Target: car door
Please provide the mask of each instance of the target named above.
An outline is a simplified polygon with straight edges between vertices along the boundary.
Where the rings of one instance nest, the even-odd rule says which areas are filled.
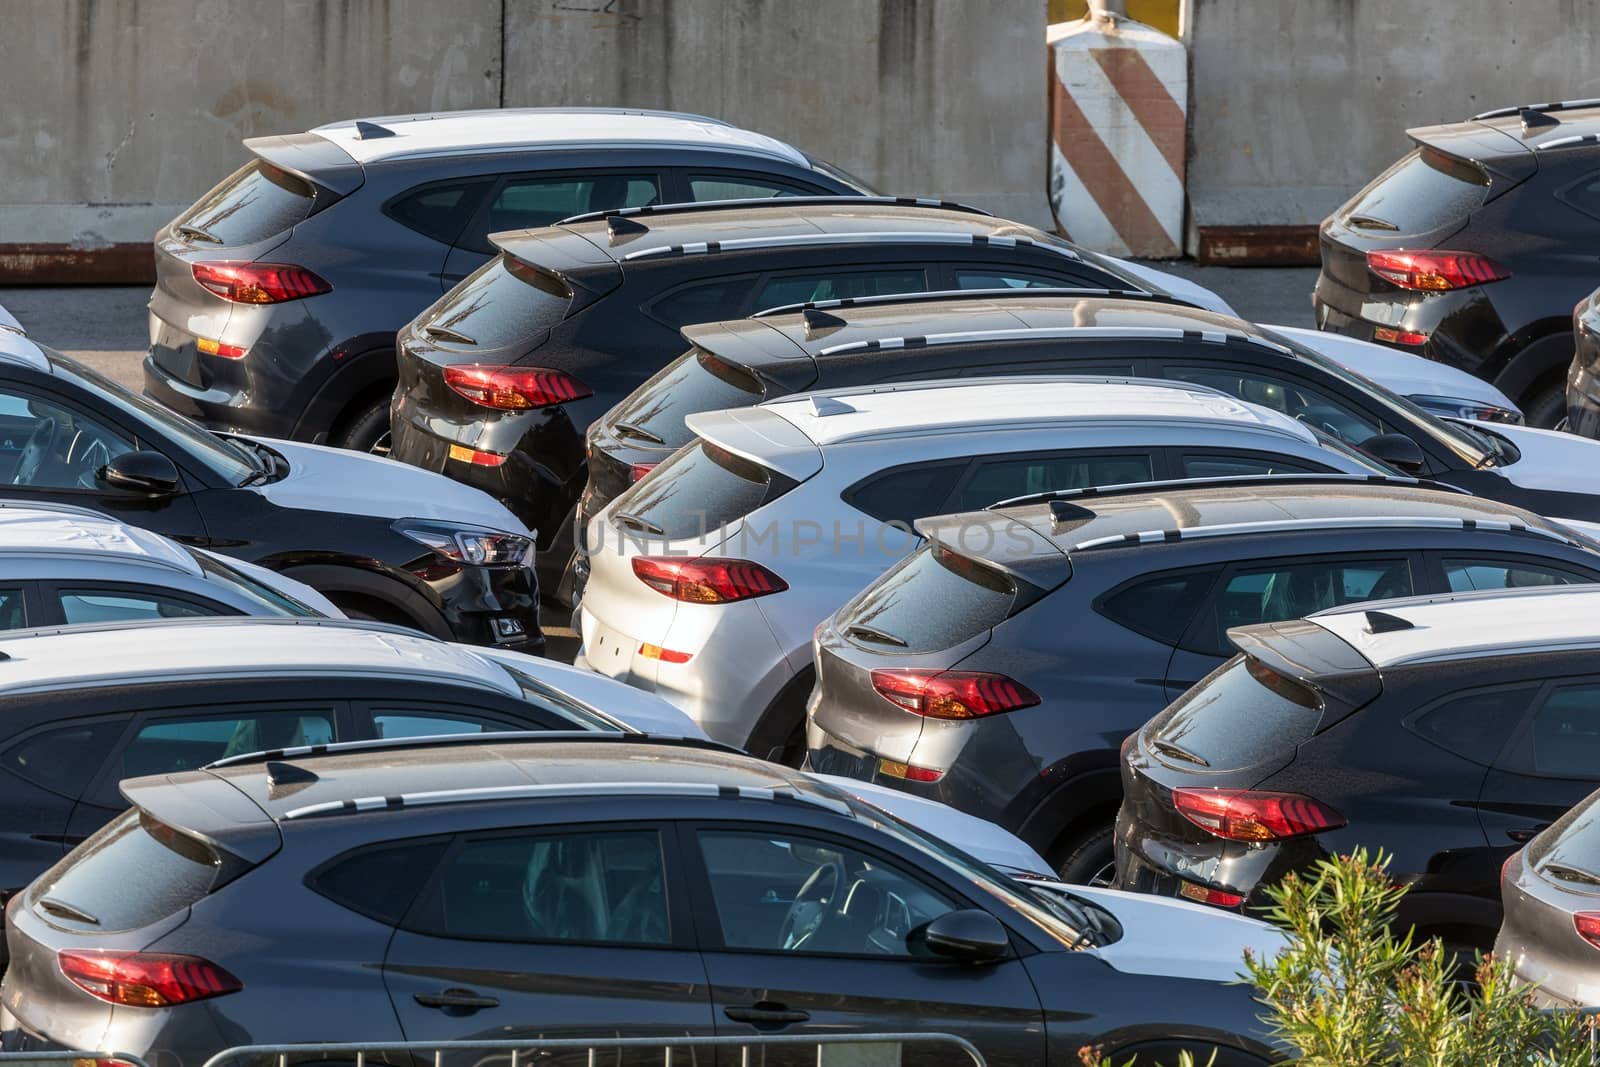
[[[710,997],[691,928],[676,849],[663,846],[663,829],[649,822],[614,822],[496,830],[459,835],[450,845],[441,866],[396,931],[384,964],[384,978],[407,1041],[418,1042],[480,1039],[506,1041],[585,1036],[709,1036],[713,1031]],[[660,1052],[604,1056],[603,1063],[660,1063]],[[482,1053],[445,1055],[444,1067],[473,1067]],[[584,1064],[582,1056],[542,1057],[539,1062]]]
[[[1600,785],[1600,676],[1556,679],[1546,683],[1532,701],[1532,710],[1486,775],[1479,803],[1480,816],[1490,845],[1502,847],[1506,853],[1526,842]]]
[[[166,618],[237,616],[245,613],[236,608],[201,596],[130,583],[84,580],[80,581],[44,581],[39,583],[41,611],[38,625],[66,625],[95,624],[124,621],[153,621]]]
[[[907,937],[915,928],[944,913],[973,906],[945,884],[863,845],[795,826],[741,822],[680,825],[680,852],[692,858],[695,917],[720,1036],[948,1031],[975,1042],[991,1067],[1041,1063],[1045,1052],[1041,1005],[1023,964],[1017,957],[987,966],[963,965],[921,954]],[[816,1050],[803,1047],[766,1053],[766,1067],[817,1063]],[[863,1049],[860,1063],[900,1063],[900,1057]],[[905,1062],[937,1062],[916,1054]]]

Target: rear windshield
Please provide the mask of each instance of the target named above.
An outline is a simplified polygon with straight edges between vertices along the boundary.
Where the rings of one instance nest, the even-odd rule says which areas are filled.
[[[618,498],[611,516],[622,528],[668,539],[697,538],[734,523],[765,504],[777,499],[797,483],[786,476],[733,454],[709,442],[698,439],[662,463],[650,477],[639,482]]]
[[[1421,148],[1406,155],[1359,194],[1343,210],[1341,221],[1350,227],[1375,236],[1386,234],[1406,235],[1427,233],[1464,222],[1469,214],[1484,202],[1489,183],[1481,169],[1432,149]]]
[[[308,182],[258,159],[235,172],[205,195],[173,224],[173,231],[179,239],[196,246],[235,246],[252,244],[284,232],[308,216],[315,202],[315,190]]]
[[[204,843],[178,831],[135,808],[111,822],[38,880],[32,889],[30,901],[35,911],[55,925],[106,932],[141,928],[202,900],[213,887],[221,870],[220,857]]]
[[[503,253],[487,262],[437,303],[423,318],[423,328],[436,343],[470,346],[488,350],[516,346],[531,347],[541,335],[562,321],[571,306],[572,291],[559,277]]]
[[[1323,706],[1314,691],[1275,672],[1254,658],[1239,656],[1187,692],[1150,724],[1145,737],[1157,756],[1168,763],[1217,771],[1254,767],[1288,753],[1314,734],[1323,714]]]
[[[694,436],[684,424],[685,417],[694,413],[754,405],[766,398],[763,383],[752,373],[696,347],[666,366],[624,400],[607,416],[606,423],[619,436],[652,445],[679,448]]]
[[[928,544],[904,560],[840,613],[839,628],[852,643],[879,651],[906,653],[925,652],[950,648],[999,624],[1011,615],[1019,594],[1018,584],[1005,573],[937,544]]]
[[[1600,890],[1600,807],[1592,797],[1567,812],[1529,846],[1528,859],[1534,867],[1547,877],[1570,884],[1570,888]]]

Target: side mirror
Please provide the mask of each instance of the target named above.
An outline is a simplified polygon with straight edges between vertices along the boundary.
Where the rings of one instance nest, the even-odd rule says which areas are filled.
[[[96,483],[104,487],[153,495],[168,495],[179,489],[179,473],[172,461],[162,453],[151,451],[135,451],[116,456],[96,472]]]
[[[1409,474],[1421,475],[1425,468],[1425,458],[1420,448],[1412,438],[1401,434],[1378,434],[1367,439],[1358,446],[1358,450],[1373,458]]]
[[[984,910],[969,909],[945,913],[926,924],[916,936],[931,954],[955,961],[972,964],[992,963],[1007,958],[1011,953],[1010,937],[1000,921]]]

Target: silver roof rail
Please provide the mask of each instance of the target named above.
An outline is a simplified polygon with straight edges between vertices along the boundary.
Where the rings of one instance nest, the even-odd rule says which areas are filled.
[[[1159,529],[1093,538],[1070,546],[1070,553],[1143,544],[1278,532],[1361,529],[1477,529],[1533,536],[1579,547],[1587,547],[1559,533],[1530,526],[1518,521],[1419,516],[1344,516],[1314,519],[1290,519],[1232,523],[1169,529]]]
[[[1492,118],[1508,117],[1529,111],[1543,113],[1588,108],[1600,107],[1600,98],[1590,98],[1540,103],[1516,105],[1492,109],[1472,116],[1470,121],[1479,121]]]
[[[1196,341],[1215,344],[1244,343],[1286,355],[1292,354],[1291,350],[1272,341],[1231,330],[1190,330],[1174,327],[1042,327],[963,331],[846,342],[819,349],[818,356],[829,356],[848,352],[1004,341],[1057,340],[1113,340]]]
[[[1392,485],[1440,490],[1470,496],[1470,492],[1459,487],[1426,479],[1380,474],[1363,475],[1338,472],[1297,472],[1282,474],[1233,475],[1204,478],[1175,479],[1042,491],[1005,499],[989,505],[985,511],[1059,500],[1077,500],[1116,495],[1132,495],[1162,491],[1264,485]]]
[[[1033,247],[1075,262],[1081,262],[1082,258],[1076,251],[1028,236],[902,231],[877,231],[831,234],[814,233],[730,239],[726,240],[655,246],[627,253],[621,258],[625,261],[668,255],[693,255],[754,249],[887,243],[941,245],[993,245],[1001,247]]]
[[[1038,287],[1026,288],[1007,287],[995,289],[938,290],[923,292],[817,300],[776,306],[757,311],[748,317],[763,318],[806,311],[902,304],[952,302],[966,299],[981,300],[1039,297],[1126,299],[1179,306],[1203,310],[1191,302],[1178,297],[1136,289],[1117,289],[1086,287]]]
[[[1600,143],[1600,133],[1589,133],[1585,134],[1574,135],[1558,138],[1543,142],[1535,146],[1535,151],[1542,151],[1588,144]]]
[[[799,206],[852,205],[886,205],[940,209],[992,217],[992,213],[972,205],[933,198],[894,196],[851,196],[842,194],[820,195],[677,202],[610,209],[580,213],[560,220],[553,225],[564,225],[620,217],[654,216],[687,213]]]
[[[202,766],[199,770],[213,770],[251,764],[368,752],[399,751],[430,748],[515,743],[601,742],[667,745],[711,750],[743,755],[743,751],[708,739],[639,732],[631,730],[608,731],[568,730],[525,730],[436,735],[421,737],[360,740],[301,746],[245,753],[217,760]]]

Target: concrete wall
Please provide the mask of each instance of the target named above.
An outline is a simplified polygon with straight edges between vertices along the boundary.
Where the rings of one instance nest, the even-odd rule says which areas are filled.
[[[1405,128],[1463,119],[1494,106],[1600,95],[1600,4],[1592,0],[1186,0],[1185,24],[1193,79],[1189,173],[1191,251],[1198,251],[1208,230],[1263,230],[1266,242],[1306,243],[1311,227],[1409,148]],[[1246,232],[1233,246],[1247,248]]]
[[[1045,0],[459,0],[0,0],[0,250],[0,279],[65,248],[97,253],[101,265],[117,258],[118,246],[136,259],[153,230],[245,159],[242,137],[298,130],[341,117],[467,107],[576,104],[655,106],[705,112],[763,130],[838,163],[886,190],[959,197],[1032,222],[1045,223]]]

